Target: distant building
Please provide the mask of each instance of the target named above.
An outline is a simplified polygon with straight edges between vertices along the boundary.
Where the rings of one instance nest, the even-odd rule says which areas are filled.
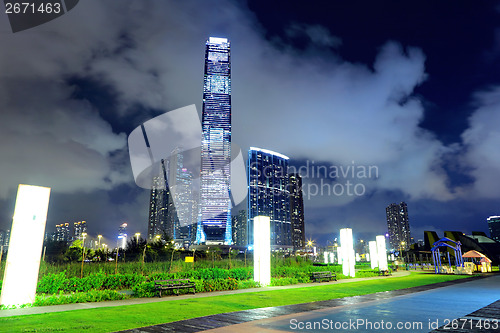
[[[234,245],[243,247],[247,245],[247,214],[245,210],[240,210],[237,215],[233,216],[232,219],[233,242]]]
[[[198,195],[193,190],[193,174],[184,167],[184,156],[181,147],[177,147],[171,154],[168,164],[168,184],[171,196],[173,199],[173,204],[169,211],[167,222],[167,233],[170,238],[181,244],[189,245],[195,236],[194,231],[195,231],[198,218],[198,209],[196,197]]]
[[[489,230],[490,234],[490,238],[498,242],[500,242],[500,216],[490,216],[487,220]]]
[[[171,198],[167,181],[165,161],[162,160],[159,167],[160,169],[157,176],[152,179],[152,184],[150,193],[148,227],[148,241],[153,241],[157,235],[161,236],[165,233],[173,233],[173,229],[167,231],[167,225],[168,213],[172,211],[174,206]]]
[[[86,221],[77,221],[79,222],[74,222],[74,231],[73,238],[74,240],[81,239],[83,240],[83,233],[87,233],[87,226]],[[69,231],[69,227],[68,225],[68,229]]]
[[[302,180],[301,176],[297,173],[289,174],[289,181],[290,203],[290,214],[292,230],[292,243],[295,250],[305,248],[305,233],[304,210],[304,205],[302,187]]]
[[[4,250],[5,252],[7,247],[8,248],[10,240],[10,230],[6,230],[5,235],[5,237],[3,245],[4,246]]]
[[[404,201],[399,204],[394,203],[389,205],[386,209],[387,223],[389,236],[389,240],[390,248],[396,250],[402,249],[404,250],[408,250],[411,244],[410,226],[409,224],[407,204]]]
[[[292,229],[290,213],[290,195],[288,169],[288,157],[279,153],[264,149],[251,147],[248,154],[248,200],[247,237],[249,246],[254,244],[253,225],[255,216],[266,216],[270,217],[271,231],[271,247],[274,249],[289,249],[293,247],[292,238]]]
[[[122,223],[119,228],[118,235],[118,247],[124,249],[126,248],[127,242],[127,236],[128,238],[127,231],[127,223]]]
[[[53,238],[54,241],[67,242],[71,241],[70,240],[70,227],[69,223],[63,223],[56,225],[56,231]],[[77,226],[80,228],[81,224]],[[86,227],[85,225],[85,229],[86,231]]]
[[[10,230],[4,231],[5,230],[0,230],[0,246],[4,253],[7,252],[8,247],[9,243],[10,234]]]

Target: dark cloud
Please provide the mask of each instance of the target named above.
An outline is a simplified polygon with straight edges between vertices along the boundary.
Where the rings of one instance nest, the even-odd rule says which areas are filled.
[[[497,90],[478,95],[478,108],[470,120],[470,127],[463,135],[464,146],[443,144],[433,133],[420,127],[424,114],[424,104],[414,90],[433,77],[426,73],[426,55],[419,47],[404,47],[397,41],[384,40],[373,63],[357,63],[340,57],[335,50],[342,47],[342,40],[320,25],[297,24],[287,27],[290,39],[306,38],[307,42],[301,51],[265,40],[263,29],[242,2],[224,1],[175,1],[107,2],[87,0],[61,18],[24,32],[11,35],[4,16],[0,22],[2,38],[0,96],[0,168],[4,176],[0,189],[0,198],[5,200],[11,196],[18,183],[38,184],[53,187],[53,200],[64,200],[66,209],[56,203],[49,213],[53,224],[69,219],[93,219],[96,227],[113,225],[127,217],[136,224],[145,223],[147,212],[147,193],[131,191],[129,202],[117,202],[113,197],[125,194],[112,191],[123,186],[134,186],[127,155],[126,135],[149,116],[192,104],[201,108],[204,42],[208,36],[226,36],[232,41],[233,140],[245,150],[249,145],[271,149],[303,161],[319,161],[338,166],[361,165],[378,167],[378,178],[346,177],[367,187],[364,197],[318,195],[307,202],[308,233],[320,234],[323,226],[342,227],[356,219],[365,232],[379,233],[384,227],[384,208],[389,202],[402,200],[450,202],[471,194],[498,199],[498,184],[491,180],[498,174],[500,162],[493,154],[498,132],[495,126],[498,107]],[[474,185],[457,188],[451,181],[442,161],[461,155],[463,151],[467,152],[459,163],[472,172]],[[86,86],[100,87],[114,99],[111,106],[92,98],[92,89],[84,92]],[[328,221],[327,216],[336,215],[335,223]],[[319,179],[306,179],[305,184],[312,184]],[[80,201],[79,205],[70,204],[71,200]]]

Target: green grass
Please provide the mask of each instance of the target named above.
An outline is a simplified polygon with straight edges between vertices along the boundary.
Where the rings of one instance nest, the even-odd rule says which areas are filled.
[[[242,294],[215,296],[183,300],[176,300],[144,304],[70,311],[35,315],[31,315],[0,318],[0,332],[80,332],[84,330],[91,332],[109,332],[176,321],[186,319],[215,314],[262,307],[286,305],[325,300],[406,288],[463,278],[467,276],[447,275],[438,275],[412,272],[411,276],[334,284],[319,286],[259,292],[251,292]]]

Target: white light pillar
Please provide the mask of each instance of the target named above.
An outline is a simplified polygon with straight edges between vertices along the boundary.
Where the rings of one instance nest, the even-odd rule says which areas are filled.
[[[50,194],[50,188],[20,184],[18,189],[14,214],[10,237],[9,247],[4,276],[0,303],[7,306],[25,304],[34,302],[38,278],[41,255],[42,251],[45,227]]]
[[[370,259],[371,264],[371,268],[374,269],[377,267],[378,267],[378,261],[377,246],[377,242],[375,241],[370,241],[369,244]]]
[[[381,235],[377,236],[376,237],[377,248],[378,258],[379,270],[388,270],[387,257],[386,251],[385,236]]]
[[[270,217],[264,216],[258,216],[254,218],[254,280],[264,286],[270,285],[271,280],[270,256],[271,254],[270,237]]]
[[[329,253],[325,251],[324,254],[324,263],[327,264],[329,263]]]
[[[338,264],[341,265],[342,263],[342,255],[343,257],[342,251],[342,247],[340,246],[338,247],[337,248],[337,256]]]
[[[332,252],[329,253],[330,257],[330,263],[334,264],[335,262],[334,253]]]
[[[343,275],[348,276],[355,277],[355,255],[353,247],[353,242],[352,229],[348,228],[340,229],[340,235],[342,251],[341,250],[342,255]]]

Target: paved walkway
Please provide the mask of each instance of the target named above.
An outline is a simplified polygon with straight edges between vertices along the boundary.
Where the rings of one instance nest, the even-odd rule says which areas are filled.
[[[315,332],[330,331],[353,332],[427,332],[435,330],[439,332],[496,332],[500,331],[494,320],[500,320],[500,302],[493,303],[500,297],[500,275],[496,275],[481,279],[452,281],[432,285],[333,300],[285,306],[255,309],[204,317],[124,331],[131,333],[154,332],[195,332],[204,331],[217,333],[232,332],[291,332],[300,331]],[[463,323],[460,317],[484,323],[488,318],[490,325],[488,331],[483,327],[479,330],[471,324],[459,330],[451,328],[453,321]],[[450,330],[444,327],[448,322]]]
[[[386,279],[391,277],[371,277],[369,278],[362,278],[344,279],[337,281],[317,283],[298,284],[294,285],[270,287],[256,288],[225,291],[199,293],[194,295],[192,294],[187,294],[176,296],[171,296],[159,298],[135,298],[124,300],[89,303],[83,303],[59,305],[26,308],[20,309],[0,310],[0,317],[6,317],[24,315],[37,314],[66,311],[86,309],[104,307],[108,307],[129,305],[178,300],[207,297],[231,294],[235,294],[264,291],[296,288],[311,287],[320,285],[350,283],[360,281],[375,279]],[[407,271],[399,271],[393,273],[392,277],[396,277],[405,276],[411,273]]]

